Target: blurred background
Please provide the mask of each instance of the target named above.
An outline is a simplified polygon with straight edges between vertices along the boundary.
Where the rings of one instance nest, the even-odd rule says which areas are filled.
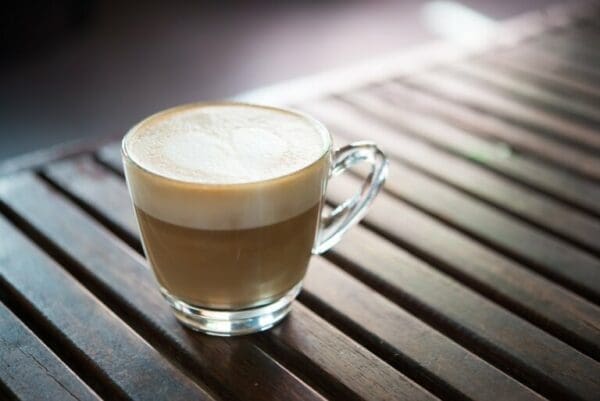
[[[0,17],[0,160],[62,142],[85,137],[122,134],[138,120],[156,111],[185,102],[226,98],[262,86],[348,65],[441,39],[458,28],[468,30],[468,22],[478,26],[495,23],[528,11],[538,10],[556,2],[544,0],[467,0],[455,2],[443,1],[291,1],[273,2],[253,0],[243,1],[152,1],[148,2],[63,0],[42,2],[18,1],[4,5]]]

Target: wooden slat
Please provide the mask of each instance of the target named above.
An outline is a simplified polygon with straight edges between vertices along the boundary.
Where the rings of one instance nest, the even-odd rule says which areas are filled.
[[[584,147],[589,147],[591,152],[600,150],[600,137],[595,129],[571,121],[565,118],[535,108],[522,102],[518,102],[513,99],[509,99],[495,92],[493,88],[471,82],[465,79],[461,80],[455,76],[442,70],[411,76],[409,80],[403,80],[406,84],[424,89],[455,102],[459,102],[467,105],[478,111],[498,116],[514,124],[559,138]]]
[[[600,302],[600,261],[588,253],[553,237],[529,225],[510,217],[494,208],[472,198],[459,191],[399,163],[392,162],[386,189],[397,196],[407,200],[441,219],[458,227],[488,244],[492,245],[526,262],[540,272],[577,290],[582,294],[596,302]],[[382,131],[388,129],[375,120],[360,116],[356,112],[348,111],[349,106],[337,101],[328,101],[314,102],[304,108],[320,119],[337,133],[342,133],[353,140],[359,138],[368,139],[375,129]]]
[[[0,217],[0,235],[3,239],[0,243],[0,269],[3,291],[10,294],[10,302],[20,306],[56,344],[61,351],[61,357],[70,359],[82,369],[78,374],[89,376],[85,379],[104,398],[122,399],[127,395],[130,399],[143,400],[169,399],[173,400],[212,399],[209,395],[167,361],[131,329],[122,322],[109,310],[51,259],[13,227],[4,217]],[[0,187],[4,194],[7,189],[5,180]]]
[[[573,76],[563,73],[559,73],[550,69],[541,68],[534,60],[519,60],[514,57],[507,56],[504,52],[491,52],[489,53],[480,55],[477,60],[472,60],[477,64],[481,66],[503,74],[519,81],[523,81],[561,97],[571,98],[579,102],[589,105],[597,105],[600,101],[600,87],[582,83],[581,77]]]
[[[572,37],[568,32],[562,31],[560,32],[544,34],[527,42],[527,45],[541,49],[545,52],[553,54],[561,58],[566,59],[576,64],[581,64],[594,69],[600,71],[600,54],[596,50],[597,43],[585,43]]]
[[[267,343],[278,343],[283,349],[287,359],[294,359],[298,370],[302,371],[309,367],[322,387],[331,387],[332,383],[339,382],[360,398],[366,400],[432,400],[437,399],[387,364],[383,362],[372,353],[343,334],[330,324],[300,303],[296,302],[289,318],[269,332],[261,335]],[[349,399],[351,395],[345,395],[344,399]]]
[[[548,396],[553,394],[553,386],[558,395],[562,388],[591,399],[600,391],[600,382],[595,380],[600,370],[600,364],[582,354],[560,341],[464,287],[391,243],[364,229],[358,228],[348,233],[344,239],[334,250],[379,288],[386,288],[386,292],[393,298],[430,322],[452,336],[459,342],[502,366],[506,370]],[[600,336],[597,332],[595,345],[600,347]],[[393,210],[383,210],[390,214]],[[571,372],[567,377],[564,371]]]
[[[551,113],[565,116],[597,129],[600,127],[600,117],[597,104],[586,104],[578,97],[565,98],[557,95],[543,87],[538,86],[533,83],[518,79],[488,65],[479,65],[470,61],[450,64],[446,70],[462,77],[491,86],[496,90],[510,97],[528,104],[534,105]]]
[[[560,186],[566,184],[579,190],[577,197],[579,201],[595,207],[593,211],[600,215],[600,184],[584,181],[562,171],[545,166],[517,155],[496,144],[481,139],[440,121],[405,110],[368,94],[359,94],[344,97],[359,108],[347,112],[372,115],[392,129],[380,130],[376,125],[368,132],[371,138],[388,149],[391,154],[456,186],[561,235],[575,240],[587,247],[600,252],[600,242],[594,239],[600,237],[600,221],[578,210],[532,190],[526,186],[489,171],[463,159],[463,157],[511,176],[527,176],[528,181],[554,182],[554,190],[562,195],[570,195]],[[414,136],[418,137],[449,150],[460,157],[454,157],[435,148],[414,140]]]
[[[73,159],[63,162],[52,163],[42,171],[50,178],[60,183],[64,188],[68,188],[72,185],[76,185],[80,193],[91,199],[99,195],[98,188],[102,188],[103,193],[101,197],[97,198],[102,200],[101,202],[88,204],[89,208],[102,222],[126,240],[128,244],[141,251],[141,247],[138,239],[139,233],[134,211],[130,199],[123,196],[123,186],[122,181],[116,180],[110,175],[100,171],[89,155],[74,158],[79,162],[73,163]],[[114,151],[117,155],[114,162],[121,167],[120,151],[115,145]],[[127,229],[121,229],[122,225],[114,224],[115,220],[123,223]],[[82,174],[89,177],[85,182],[79,178]],[[99,211],[104,211],[107,215],[103,218]]]
[[[588,86],[592,92],[600,91],[600,72],[594,70],[584,65],[578,64],[574,64],[568,60],[562,59],[557,55],[541,51],[530,46],[516,46],[504,51],[497,52],[496,56],[500,57],[508,62],[515,64],[517,63],[526,64],[531,68],[547,73],[563,76],[567,80],[574,82],[579,86]]]
[[[145,267],[140,256],[129,249],[107,231],[96,225],[83,214],[63,199],[44,182],[32,175],[24,175],[3,184],[0,188],[0,197],[12,210],[35,227],[60,257],[67,260],[73,274],[91,286],[102,300],[125,316],[133,327],[157,348],[170,356],[186,367],[189,372],[205,382],[215,391],[225,398],[267,400],[285,390],[288,399],[322,399],[315,391],[302,382],[254,344],[249,336],[233,339],[215,338],[192,333],[177,322],[171,310],[158,291],[149,269]],[[56,284],[56,290],[60,291],[60,285]],[[41,205],[38,199],[45,199]]]
[[[590,303],[491,250],[463,235],[441,224],[433,218],[424,214],[413,207],[382,192],[377,201],[377,207],[371,209],[366,218],[367,223],[410,250],[446,273],[531,321],[598,360],[600,356],[600,335],[596,324],[600,318],[600,307]],[[342,177],[335,180],[328,193],[329,199],[338,204],[349,197],[359,184],[356,178]],[[352,231],[335,250],[346,249],[354,236],[359,236]],[[362,246],[355,249],[363,251]]]
[[[126,194],[126,189],[123,185],[123,181],[116,178],[113,174],[109,174],[95,163],[90,156],[83,156],[49,164],[41,171],[45,176],[58,183],[61,187],[76,193],[82,198],[91,201],[86,204],[97,213],[105,213],[107,222],[119,222],[119,225],[113,224],[110,228],[117,228],[122,225],[127,229],[122,231],[137,240],[139,236],[138,228],[131,200]],[[117,159],[117,165],[121,167],[121,160]],[[98,202],[92,202],[95,198]]]
[[[74,155],[90,152],[115,140],[116,136],[108,136],[95,139],[86,138],[74,140],[75,141],[60,144],[44,149],[35,151],[0,161],[0,176],[11,174],[21,170],[32,169],[40,166],[46,163]]]
[[[409,108],[430,118],[440,118],[468,132],[481,136],[491,142],[494,141],[505,149],[513,149],[517,153],[528,153],[551,162],[556,163],[578,173],[600,181],[600,157],[546,137],[505,122],[493,116],[479,113],[469,108],[396,83],[391,82],[369,90],[383,97],[396,107]],[[589,202],[588,198],[577,193],[579,186],[588,184],[589,180],[570,179],[566,182],[561,182],[557,185],[555,175],[549,175],[544,169],[540,172],[536,169],[533,183],[560,196],[589,209],[599,208],[596,202]],[[520,173],[519,178],[523,180],[531,180],[529,173]],[[520,169],[512,174],[519,174]]]
[[[521,386],[472,354],[412,316],[366,286],[321,258],[314,258],[304,284],[308,294],[315,297],[317,301],[306,300],[323,313],[329,319],[337,320],[338,324],[354,326],[358,325],[363,341],[373,344],[386,344],[387,353],[410,359],[407,369],[416,370],[423,380],[432,381],[443,381],[461,396],[474,400],[496,399],[541,399],[538,395]]]
[[[484,55],[486,59],[482,60],[487,66],[491,66],[506,73],[538,84],[543,87],[553,89],[555,92],[569,96],[578,96],[593,104],[597,104],[600,99],[600,86],[590,85],[577,77],[562,73],[556,68],[543,68],[542,63],[536,61],[532,59],[523,60],[515,57],[511,57],[503,52]]]
[[[414,318],[390,304],[372,291],[361,290],[362,287],[347,275],[340,275],[333,266],[318,258],[314,260],[305,282],[305,292],[309,297],[327,301],[320,303],[333,311],[337,315],[341,313],[352,321],[353,333],[358,325],[360,326],[359,337],[376,348],[384,347],[385,354],[398,354],[389,362],[416,368],[415,377],[434,389],[441,388],[440,394],[461,394],[477,399],[475,395],[480,389],[464,378],[464,374],[473,374],[477,368],[483,375],[478,380],[491,380],[496,381],[492,389],[496,397],[529,397],[533,395],[510,380],[485,363],[463,350],[458,350],[454,344],[425,326]],[[411,341],[410,331],[428,333],[431,338],[427,344],[422,344],[423,349],[432,349],[435,353],[452,362],[446,366],[434,367],[426,360]],[[354,310],[345,299],[338,299],[336,290],[332,292],[331,284],[325,290],[322,286],[315,287],[313,283],[332,283],[332,275],[337,277],[335,288],[349,288],[355,295],[356,301],[362,304],[361,308]],[[77,191],[77,181],[85,181],[98,176],[98,172],[77,180],[69,179],[71,191],[89,202],[97,202],[100,195],[104,192],[101,187],[96,186],[98,193],[96,197],[85,191]],[[459,354],[466,363],[462,377],[456,376],[451,363],[465,363],[456,359]],[[396,338],[399,331],[406,332],[406,337]],[[384,319],[376,319],[377,316],[388,316]],[[123,185],[123,197],[127,196]],[[389,320],[395,322],[390,326]],[[123,219],[123,226],[127,224]],[[88,169],[79,169],[80,172]],[[372,338],[381,339],[376,341]],[[120,163],[115,166],[119,168]],[[406,359],[410,361],[400,361]]]
[[[23,401],[46,401],[63,400],[68,401],[101,400],[98,396],[78,377],[4,305],[0,302],[0,382],[11,394],[15,399]]]
[[[98,160],[114,171],[120,173],[118,174],[123,175],[123,168],[121,154],[121,142],[113,142],[103,146],[96,152],[96,156]]]

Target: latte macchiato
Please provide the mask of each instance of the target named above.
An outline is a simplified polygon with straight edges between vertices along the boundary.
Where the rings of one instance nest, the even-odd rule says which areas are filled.
[[[177,300],[194,306],[220,310],[239,310],[269,303],[283,295],[301,282],[306,270],[315,238],[324,190],[330,167],[330,137],[322,126],[308,117],[278,109],[238,104],[210,104],[179,107],[153,116],[135,126],[124,141],[125,171],[140,227],[146,254],[164,293]]]
[[[187,104],[153,115],[132,128],[124,138],[122,145],[124,168],[146,255],[165,298],[182,324],[208,334],[228,336],[267,330],[285,317],[299,292],[311,255],[325,252],[339,241],[344,232],[359,221],[383,185],[387,172],[387,159],[374,143],[357,142],[333,151],[331,137],[324,126],[312,118],[290,110],[238,103]],[[330,215],[320,216],[329,174],[337,175],[360,163],[372,167],[365,183],[353,198],[343,203]]]

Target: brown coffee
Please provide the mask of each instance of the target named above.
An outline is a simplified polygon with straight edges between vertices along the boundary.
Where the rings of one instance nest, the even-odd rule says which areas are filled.
[[[157,279],[162,287],[187,303],[218,309],[240,309],[267,303],[280,297],[301,281],[305,273],[314,240],[319,211],[319,203],[299,215],[284,221],[262,227],[239,230],[201,230],[174,225],[155,218],[136,208],[137,216],[146,248],[147,257],[154,268]]]
[[[228,104],[224,105],[188,106],[155,115],[136,126],[124,142],[126,178],[134,204],[147,256],[165,295],[190,305],[211,309],[244,309],[269,303],[281,297],[302,281],[315,239],[324,188],[328,176],[330,140],[324,128],[317,123],[297,114],[263,107]]]

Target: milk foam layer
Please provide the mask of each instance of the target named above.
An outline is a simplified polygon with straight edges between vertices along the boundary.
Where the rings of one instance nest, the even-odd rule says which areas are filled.
[[[145,120],[132,129],[124,140],[124,160],[126,177],[135,205],[147,213],[166,222],[199,229],[214,230],[245,229],[273,224],[298,215],[320,202],[329,170],[329,135],[321,125],[306,117],[279,109],[236,104],[217,105],[189,105],[160,113]]]
[[[220,184],[235,184],[259,181],[282,176],[298,170],[317,160],[325,151],[327,144],[326,137],[306,118],[296,114],[266,108],[237,105],[216,105],[185,109],[141,124],[128,139],[126,144],[129,155],[137,163],[149,171],[174,179],[192,182]]]

